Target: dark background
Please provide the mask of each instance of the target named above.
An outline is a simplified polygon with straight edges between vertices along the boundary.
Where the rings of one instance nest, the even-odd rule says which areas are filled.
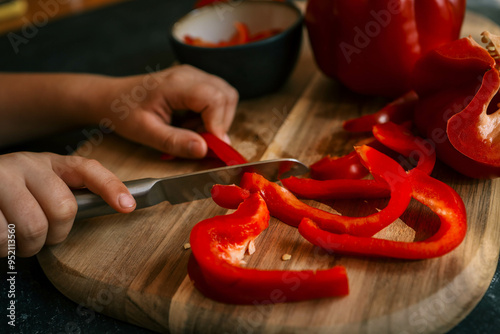
[[[167,31],[174,21],[192,8],[194,0],[133,0],[52,22],[38,29],[28,43],[19,45],[19,52],[15,52],[7,35],[0,36],[0,71],[71,72],[97,73],[118,76],[145,73],[148,67],[154,69],[168,67],[174,60],[167,39]],[[92,319],[77,312],[77,305],[58,292],[46,278],[35,257],[24,259],[16,258],[16,301],[23,301],[16,304],[16,329],[8,328],[5,313],[8,288],[6,278],[7,266],[6,259],[0,259],[2,290],[0,294],[1,304],[0,333],[44,333],[152,333],[147,330],[98,314]],[[496,301],[500,297],[499,270],[497,270],[490,287],[481,301],[466,319],[449,333],[453,334],[486,333],[497,333],[500,326],[500,305]],[[80,132],[65,134],[3,150],[0,153],[19,150],[48,151],[64,154],[63,148],[69,143],[72,147],[82,139]],[[500,24],[500,0],[469,0],[468,9],[481,13]]]

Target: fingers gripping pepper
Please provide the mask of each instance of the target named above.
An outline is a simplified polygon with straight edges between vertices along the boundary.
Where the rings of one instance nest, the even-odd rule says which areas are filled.
[[[465,207],[459,195],[449,186],[431,177],[416,168],[410,172],[409,176],[412,186],[412,197],[428,207],[439,216],[441,224],[437,233],[424,241],[412,242],[404,242],[365,237],[360,237],[344,234],[334,234],[323,230],[311,219],[304,218],[299,226],[299,233],[312,243],[330,252],[342,254],[409,259],[424,259],[442,256],[457,247],[464,239],[467,228]]]
[[[234,213],[222,216],[217,216],[200,222],[191,230],[190,241],[193,256],[188,267],[188,273],[195,286],[204,294],[211,298],[222,302],[240,304],[251,304],[264,301],[279,302],[287,302],[344,295],[348,294],[348,283],[345,268],[337,266],[327,270],[280,271],[276,270],[264,270],[241,268],[240,264],[245,252],[256,237],[268,227],[269,212],[264,201],[258,193],[254,193],[243,202]],[[296,285],[297,280],[301,283]]]

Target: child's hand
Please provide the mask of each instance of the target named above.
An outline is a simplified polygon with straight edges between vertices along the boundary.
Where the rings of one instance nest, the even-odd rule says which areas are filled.
[[[33,153],[21,152],[0,156],[0,257],[7,257],[8,243],[8,224],[15,224],[15,234],[16,256],[25,257],[35,255],[45,243],[49,245],[62,242],[67,236],[72,226],[77,210],[77,203],[69,187],[86,187],[97,194],[101,195],[106,202],[116,210],[123,213],[132,212],[135,207],[135,201],[123,183],[112,173],[95,160],[91,160],[76,156],[64,156],[48,153]]]
[[[105,105],[101,104],[101,108],[93,108],[98,112],[94,117],[94,122],[99,122],[103,118],[110,118],[115,131],[119,134],[134,141],[153,147],[163,152],[177,156],[191,158],[203,158],[208,150],[205,142],[200,135],[192,131],[171,126],[172,114],[174,110],[189,110],[200,113],[205,129],[222,139],[227,141],[227,132],[231,125],[238,101],[238,94],[236,90],[222,79],[187,65],[182,65],[169,68],[160,72],[111,80],[111,87],[106,88],[107,94]]]

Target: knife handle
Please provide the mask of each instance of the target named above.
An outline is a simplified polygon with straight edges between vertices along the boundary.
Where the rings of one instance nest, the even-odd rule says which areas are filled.
[[[87,189],[72,190],[78,205],[78,209],[75,220],[79,220],[84,219],[117,213],[114,209],[107,204],[100,196],[93,193]],[[154,205],[162,201],[152,189],[159,179],[149,178],[141,179],[123,182],[124,183],[136,201],[136,210]]]

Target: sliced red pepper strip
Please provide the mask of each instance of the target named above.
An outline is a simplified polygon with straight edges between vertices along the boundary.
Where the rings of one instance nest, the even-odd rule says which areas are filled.
[[[247,163],[248,161],[236,150],[232,146],[228,144],[209,132],[199,134],[204,138],[207,143],[208,149],[218,157],[222,161],[228,166]]]
[[[304,199],[324,200],[347,199],[352,199],[385,198],[390,196],[390,190],[386,183],[373,180],[340,179],[336,180],[316,180],[308,178],[298,178],[294,176],[281,180],[282,184],[289,190],[297,196]]]
[[[410,131],[403,126],[390,122],[388,122],[383,124],[375,125],[372,130],[374,137],[384,145],[393,150],[412,160],[417,160],[418,162],[416,167],[430,175],[434,167],[436,160],[436,154],[435,147],[428,141],[422,138],[412,135]]]
[[[337,215],[323,210],[312,207],[297,199],[291,192],[275,183],[269,181],[256,173],[245,173],[242,179],[240,187],[248,189],[252,192],[260,192],[267,204],[272,216],[287,224],[297,227],[300,223],[303,217],[307,217],[318,223],[321,228],[336,233],[345,233],[363,236],[371,236],[390,224],[400,216],[406,209],[410,200],[411,188],[405,172],[398,163],[376,150],[367,146],[361,146],[357,151],[372,173],[388,184],[391,190],[391,198],[387,206],[381,211],[365,217],[349,217]]]
[[[257,302],[288,302],[344,295],[348,294],[348,282],[345,267],[337,266],[327,270],[315,270],[289,271],[249,269],[240,267],[240,263],[249,244],[264,230],[268,227],[269,215],[265,202],[257,192],[245,200],[233,214],[218,216],[204,220],[195,225],[191,232],[190,239],[191,248],[194,258],[188,267],[188,273],[196,288],[207,296],[221,302],[239,304],[253,304]]]
[[[414,169],[408,174],[412,184],[412,196],[417,200],[428,207],[439,216],[441,222],[439,230],[432,236],[424,241],[412,242],[404,242],[365,237],[361,237],[344,234],[335,234],[322,230],[317,223],[310,219],[304,218],[299,227],[299,233],[310,242],[330,252],[342,254],[396,258],[405,259],[424,259],[442,256],[457,247],[464,239],[467,228],[465,207],[461,198],[453,189],[444,183],[433,178],[418,169]]]
[[[225,185],[217,184],[212,187],[211,192],[211,196],[215,203],[224,208],[231,209],[237,209],[240,204],[247,198],[250,196],[250,191],[242,188],[236,185]]]
[[[353,132],[371,132],[374,125],[385,123],[389,121],[400,124],[413,119],[414,111],[416,105],[418,101],[418,95],[412,90],[395,100],[391,102],[375,113],[348,120],[343,123],[343,127],[346,131]]]
[[[356,152],[353,151],[341,157],[336,157],[326,156],[311,165],[310,166],[310,174],[311,178],[318,180],[352,179],[360,179],[366,177],[369,173],[367,169],[362,165]]]
[[[358,154],[354,151],[340,157],[335,157],[327,156],[310,165],[310,175],[312,179],[321,180],[350,179],[361,179],[369,175],[369,171],[368,170],[361,161]],[[383,152],[387,150],[385,146],[378,141],[373,137],[367,139],[360,145],[367,145]]]
[[[234,25],[236,29],[236,35],[235,33],[236,39],[235,44],[243,44],[248,43],[250,38],[249,35],[250,35],[248,27],[245,23],[239,22],[235,22]]]
[[[248,43],[271,37],[283,31],[278,28],[265,30],[252,35],[249,30],[247,24],[240,22],[235,22],[234,25],[236,30],[229,40],[222,40],[218,42],[212,42],[206,41],[199,37],[194,37],[190,35],[184,35],[184,42],[190,45],[204,47],[209,47],[213,48],[218,47],[224,47],[231,46],[240,45]]]

